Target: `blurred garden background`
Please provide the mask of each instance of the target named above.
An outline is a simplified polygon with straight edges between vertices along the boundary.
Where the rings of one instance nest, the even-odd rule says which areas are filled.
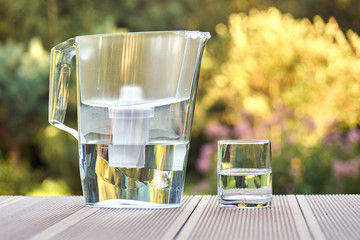
[[[0,0],[0,194],[45,195],[82,195],[79,175],[77,142],[72,136],[49,125],[47,119],[50,48],[69,38],[80,35],[132,31],[165,30],[197,30],[210,32],[212,36],[208,43],[204,54],[200,76],[186,179],[185,194],[216,194],[216,142],[220,139],[270,139],[272,143],[273,190],[275,194],[290,193],[360,193],[360,2],[356,0],[158,0],[151,1],[132,0],[78,0]],[[70,95],[66,123],[76,129],[76,86],[73,78]]]

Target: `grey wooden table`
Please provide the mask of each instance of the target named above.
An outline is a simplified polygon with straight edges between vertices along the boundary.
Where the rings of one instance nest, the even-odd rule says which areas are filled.
[[[273,207],[265,209],[226,209],[217,207],[217,196],[197,195],[195,196],[184,196],[182,207],[174,209],[114,209],[85,207],[83,197],[36,197],[14,196],[0,196],[0,239],[148,239],[267,239],[360,239],[360,195],[275,195],[273,201]]]

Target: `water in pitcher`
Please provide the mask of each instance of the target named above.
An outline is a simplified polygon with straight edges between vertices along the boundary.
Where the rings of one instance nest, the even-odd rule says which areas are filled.
[[[181,201],[186,167],[185,165],[189,148],[188,140],[184,139],[187,120],[184,116],[188,111],[189,99],[178,99],[172,98],[159,101],[135,104],[130,107],[125,105],[117,106],[112,103],[105,104],[98,100],[85,102],[80,105],[80,142],[79,146],[80,158],[80,168],[83,191],[88,205],[119,207],[124,206],[129,207],[147,204],[147,207],[157,206],[178,207]]]

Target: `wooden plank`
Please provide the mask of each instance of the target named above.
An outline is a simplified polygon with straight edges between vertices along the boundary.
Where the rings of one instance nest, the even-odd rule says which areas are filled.
[[[307,240],[312,238],[311,237],[310,231],[307,225],[304,217],[298,203],[296,198],[295,195],[287,195],[287,198],[289,203],[289,207],[291,211],[291,214],[294,220],[297,230],[299,234],[299,238],[303,240]]]
[[[0,203],[6,200],[7,199],[9,199],[13,197],[14,196],[2,195],[0,197]]]
[[[273,205],[271,208],[251,208],[247,209],[237,208],[222,208],[218,207],[217,196],[204,196],[177,237],[177,239],[268,239],[311,239],[311,235],[297,202],[296,198],[293,196],[274,196]]]
[[[188,239],[189,235],[194,231],[197,224],[199,224],[200,217],[201,217],[206,209],[207,204],[208,204],[212,197],[208,195],[206,195],[202,197],[199,203],[189,219],[188,220],[176,238],[177,239]]]
[[[319,224],[325,235],[326,239],[352,239],[356,240],[360,238],[360,205],[359,207],[360,195],[310,195],[305,197],[315,216]]]
[[[45,240],[53,238],[55,236],[60,233],[64,231],[73,225],[84,219],[90,215],[94,213],[99,210],[99,208],[83,207],[83,208],[79,210],[67,217],[58,222],[50,227],[39,233],[30,238],[30,240]]]
[[[0,200],[1,200],[0,203],[0,208],[2,208],[14,203],[14,202],[19,201],[20,201],[25,198],[21,196],[16,196],[10,197],[10,196],[8,197],[2,197]]]
[[[315,240],[321,240],[326,239],[324,234],[314,214],[314,213],[310,207],[304,195],[296,195],[298,202],[304,217],[306,221],[307,225],[310,230],[311,234]]]
[[[185,206],[184,207],[180,214],[171,225],[167,231],[162,238],[163,239],[165,240],[170,239],[174,239],[180,231],[193,212],[196,207],[199,203],[202,197],[198,195],[197,196],[193,196],[190,202]]]
[[[8,197],[0,197],[0,239],[97,239],[103,237],[107,239],[150,239],[260,239],[348,239],[359,239],[360,233],[360,195],[274,195],[272,208],[255,209],[219,208],[217,196],[184,196],[182,207],[173,209],[117,209],[85,207],[83,197],[24,197],[20,196]]]
[[[99,239],[103,238],[110,239],[142,239],[146,238],[148,240],[161,238],[168,234],[168,236],[175,235],[180,229],[174,229],[181,225],[181,219],[184,219],[187,211],[192,208],[188,204],[193,205],[192,196],[184,196],[182,206],[179,208],[163,209],[109,208],[97,208],[97,211],[79,220],[75,217],[73,223],[62,227],[60,223],[45,232],[35,239],[41,239],[53,230],[57,232],[52,234],[51,239]],[[67,220],[63,220],[64,224],[66,224]],[[57,227],[61,227],[58,231]]]
[[[0,207],[0,233],[1,239],[27,239],[44,230],[71,214],[83,206],[83,198],[75,197],[15,197],[13,201],[7,203],[6,207]]]

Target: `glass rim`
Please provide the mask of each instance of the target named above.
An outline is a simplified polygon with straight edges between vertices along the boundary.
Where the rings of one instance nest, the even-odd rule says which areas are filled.
[[[259,140],[256,139],[252,140],[220,140],[216,143],[218,143],[218,145],[225,144],[232,144],[236,145],[245,144],[262,144],[271,143],[271,141],[269,140]]]
[[[143,34],[141,35],[148,34],[166,34],[173,33],[186,36],[201,36],[205,38],[206,39],[210,39],[211,37],[210,33],[208,32],[203,32],[195,30],[170,30],[166,31],[149,31],[129,32],[120,32],[110,33],[94,34],[82,35],[76,36],[73,38],[98,37],[116,36],[129,35],[138,35]]]

